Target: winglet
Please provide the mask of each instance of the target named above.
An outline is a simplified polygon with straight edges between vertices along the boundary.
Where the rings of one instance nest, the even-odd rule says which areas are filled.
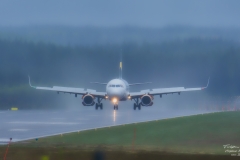
[[[202,88],[202,90],[208,88],[209,83],[210,79],[210,78],[209,76],[207,86]]]
[[[30,76],[28,74],[29,82],[29,86],[33,88],[37,88],[31,85]]]

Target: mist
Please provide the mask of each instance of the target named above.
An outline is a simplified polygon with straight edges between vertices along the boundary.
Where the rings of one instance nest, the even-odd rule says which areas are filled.
[[[20,1],[0,1],[0,109],[8,109],[14,106],[24,109],[41,109],[81,107],[81,97],[76,98],[72,95],[66,94],[58,94],[51,92],[34,90],[28,86],[27,74],[31,76],[33,85],[40,86],[62,86],[95,89],[99,91],[105,91],[105,86],[90,84],[91,81],[105,82],[118,77],[119,54],[123,53],[123,78],[130,83],[145,82],[153,82],[146,85],[132,87],[129,91],[139,91],[144,89],[178,87],[205,87],[210,76],[210,84],[208,89],[198,92],[183,93],[179,95],[165,95],[161,98],[157,96],[154,100],[154,106],[157,106],[176,109],[181,108],[197,108],[213,104],[220,106],[226,106],[231,98],[232,105],[238,103],[232,98],[239,95],[239,61],[240,23],[238,19],[240,2],[236,0],[228,1],[224,0],[200,1],[183,0],[179,1],[135,1],[75,1],[32,1],[28,0]],[[131,107],[133,102],[126,102]],[[104,102],[107,106],[111,104]]]
[[[151,156],[166,157],[173,154],[174,157],[195,156],[216,158],[220,156],[237,156],[237,151],[231,150],[239,147],[237,136],[238,131],[236,120],[238,113],[225,111],[240,111],[240,23],[239,19],[240,11],[240,0],[234,0],[130,0],[80,0],[73,0],[69,1],[61,0],[2,0],[0,4],[0,117],[0,145],[8,158],[18,157],[17,153],[27,158],[39,156],[40,159],[54,159],[58,154],[60,158],[78,155],[83,157],[99,151],[111,155],[107,158],[128,154],[134,157],[143,158],[143,154],[147,153]],[[107,99],[93,106],[86,106],[82,105],[84,95],[80,95],[39,89],[36,87],[51,87],[55,86],[90,89],[100,92],[106,92],[106,85],[95,84],[90,82],[108,83],[111,79],[119,78],[119,64],[121,60],[122,78],[129,83],[137,83],[152,82],[147,84],[130,86],[129,92],[139,92],[143,90],[178,87],[191,88],[199,88],[192,91],[152,96],[153,106],[143,106],[135,100],[119,101],[117,105]],[[94,97],[96,102],[101,97]]]
[[[89,84],[93,81],[106,83],[110,80],[118,77],[120,55],[121,51],[123,55],[123,78],[130,83],[147,82],[152,82],[152,84],[131,87],[129,91],[139,91],[145,89],[159,88],[180,87],[192,88],[193,87],[205,87],[210,76],[210,83],[209,88],[203,91],[183,93],[180,95],[165,95],[160,100],[160,96],[155,96],[154,107],[163,106],[176,109],[180,108],[198,108],[203,105],[219,100],[226,102],[232,97],[239,95],[239,76],[238,72],[239,64],[239,48],[237,43],[216,39],[190,39],[183,41],[175,41],[157,44],[152,44],[146,43],[141,45],[130,43],[119,45],[105,45],[69,47],[51,44],[37,43],[32,43],[21,41],[12,41],[4,40],[0,41],[0,46],[2,50],[1,57],[0,69],[1,76],[0,80],[1,84],[1,108],[6,109],[17,105],[20,109],[29,108],[40,109],[82,107],[80,95],[76,99],[74,95],[66,94],[57,94],[53,92],[34,90],[28,86],[28,75],[31,75],[32,85],[37,86],[59,86],[95,89],[98,91],[105,91],[105,85]],[[125,104],[132,106],[133,102]],[[103,103],[109,105],[108,101]]]
[[[139,0],[126,1],[128,0],[116,1],[117,0],[111,1],[105,0],[99,1],[95,0],[89,1],[84,0],[80,1],[75,0],[69,1],[54,0],[50,1],[45,0],[37,1],[26,0],[22,1],[14,0],[9,1],[0,1],[0,26],[18,26],[41,25],[57,25],[80,26],[114,27],[125,25],[147,27],[161,27],[171,25],[182,25],[202,27],[239,27],[240,23],[238,19],[240,3],[238,0],[230,0],[232,1],[224,0],[210,0],[212,1],[204,0],[199,1],[183,0],[179,1],[175,0],[153,0],[149,1]]]

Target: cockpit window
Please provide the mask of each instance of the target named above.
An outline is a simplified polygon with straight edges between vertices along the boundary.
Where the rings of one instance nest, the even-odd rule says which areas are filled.
[[[107,87],[122,87],[123,89],[123,85],[119,84],[117,85],[110,85]]]
[[[122,87],[123,89],[123,85],[119,84],[120,85],[116,85],[116,87]]]

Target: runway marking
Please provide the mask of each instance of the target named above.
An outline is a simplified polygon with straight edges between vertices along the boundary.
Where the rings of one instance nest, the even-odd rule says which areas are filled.
[[[68,122],[34,122],[20,121],[12,121],[14,122],[9,122],[7,123],[16,124],[37,124],[52,125],[75,125],[80,124],[82,123]]]
[[[8,131],[19,131],[24,132],[30,130],[28,129],[11,129]]]

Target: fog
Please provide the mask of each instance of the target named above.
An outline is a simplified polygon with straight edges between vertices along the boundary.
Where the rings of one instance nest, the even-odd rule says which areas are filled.
[[[99,1],[95,0],[90,1],[86,0],[81,1],[75,0],[70,1],[54,0],[49,1],[45,0],[38,1],[26,0],[21,1],[15,0],[9,1],[0,1],[0,26],[15,26],[38,25],[57,25],[80,26],[97,26],[106,27],[130,25],[130,26],[153,27],[160,27],[172,25],[182,25],[204,27],[239,27],[240,25],[239,19],[240,11],[239,12],[240,4],[239,0],[210,0],[203,0],[199,1],[185,0],[177,1],[179,0],[153,0],[149,1],[141,0],[131,0],[133,1],[123,0],[119,1],[115,0],[112,1],[106,0]]]
[[[119,55],[122,51],[123,57],[123,78],[130,83],[145,82],[152,82],[152,84],[147,84],[139,86],[134,86],[129,89],[132,91],[139,91],[144,89],[178,87],[206,87],[208,78],[211,77],[209,88],[203,91],[190,92],[179,95],[164,95],[162,99],[157,95],[154,100],[154,107],[183,108],[195,108],[220,100],[224,105],[231,97],[239,95],[239,81],[240,77],[238,73],[239,63],[239,48],[237,43],[216,39],[200,39],[196,38],[183,41],[174,41],[166,43],[156,44],[143,44],[141,45],[130,43],[119,45],[86,46],[70,47],[41,43],[33,43],[16,40],[15,41],[3,40],[0,42],[1,52],[0,65],[1,109],[8,109],[14,106],[24,109],[71,108],[83,107],[81,103],[81,95],[76,98],[69,94],[57,94],[54,92],[36,90],[28,86],[28,79],[27,75],[30,75],[34,86],[56,86],[75,87],[93,89],[100,91],[105,91],[105,86],[101,85],[91,84],[89,82],[96,81],[105,83],[114,78],[118,78],[119,64]],[[126,105],[132,108],[133,102],[121,103],[121,105]],[[104,105],[110,105],[110,102],[104,102]]]
[[[68,94],[58,94],[51,92],[34,90],[28,86],[27,74],[31,76],[33,85],[42,86],[55,86],[78,87],[94,89],[98,91],[105,91],[105,86],[90,84],[91,81],[105,82],[118,77],[119,53],[123,53],[123,78],[130,83],[145,82],[153,82],[145,85],[131,87],[130,91],[139,91],[145,89],[175,87],[205,87],[208,79],[211,76],[209,88],[203,91],[184,93],[180,95],[164,95],[161,99],[157,95],[154,101],[154,107],[181,108],[198,108],[202,106],[206,107],[212,104],[220,106],[229,104],[230,98],[233,105],[237,103],[233,97],[238,96],[240,91],[239,76],[239,61],[240,23],[238,19],[240,2],[236,0],[228,1],[224,0],[198,1],[185,0],[179,1],[135,1],[105,1],[61,1],[51,0],[33,1],[27,0],[21,1],[0,1],[0,109],[8,109],[14,106],[24,109],[34,109],[83,107],[80,99]],[[132,102],[127,102],[120,105],[132,106]],[[112,105],[108,102],[103,103],[107,105]]]
[[[240,42],[240,28],[204,28],[200,27],[180,26],[178,25],[169,27],[151,28],[138,27],[130,26],[108,27],[101,27],[87,26],[83,27],[79,26],[78,27],[58,25],[52,26],[46,25],[38,25],[40,26],[4,27],[0,27],[0,33],[1,39],[14,40],[21,40],[38,43],[39,42],[55,44],[65,46],[91,46],[93,47],[97,45],[101,46],[104,45],[130,45],[159,44],[165,43],[165,46],[169,44],[166,42],[179,41],[183,41],[191,39],[214,40],[219,40],[230,41],[237,43]]]
[[[11,140],[15,142],[30,139],[35,139],[34,144],[38,147],[31,147],[31,141],[24,143],[25,149],[27,149],[26,156],[37,155],[37,149],[42,156],[41,148],[46,150],[46,155],[53,156],[59,153],[60,157],[71,156],[69,149],[80,154],[89,147],[93,150],[95,143],[85,144],[72,143],[75,139],[68,142],[61,138],[59,143],[42,141],[37,142],[39,138],[52,135],[65,136],[65,133],[95,129],[95,133],[98,128],[136,123],[129,129],[133,131],[133,147],[135,147],[136,126],[137,122],[146,122],[206,113],[226,111],[240,111],[240,45],[240,0],[234,0],[131,0],[73,0],[69,1],[57,0],[1,0],[0,5],[0,111],[1,115],[0,128],[0,145],[5,144],[9,141],[5,155],[6,157]],[[200,154],[230,154],[220,151],[220,147],[225,144],[236,144],[239,140],[231,139],[228,135],[236,138],[233,128],[220,131],[227,126],[236,128],[231,121],[225,121],[226,117],[220,116],[225,119],[213,118],[215,123],[210,123],[212,119],[204,118],[209,121],[200,122],[200,116],[192,123],[186,123],[188,119],[177,123],[174,130],[164,128],[160,125],[151,129],[141,129],[149,132],[151,140],[168,145],[158,149],[165,156],[173,151],[176,157],[196,152],[193,156]],[[95,106],[82,106],[82,95],[78,95],[39,90],[29,86],[28,74],[30,76],[32,86],[50,87],[56,86],[92,89],[101,92],[106,92],[106,85],[93,84],[89,82],[106,83],[115,78],[119,78],[119,71],[120,53],[122,57],[122,78],[130,83],[153,82],[149,84],[130,86],[130,92],[138,92],[142,90],[177,87],[193,88],[206,87],[210,78],[208,87],[198,91],[184,92],[177,94],[168,94],[153,96],[153,106],[142,106],[140,110],[134,110],[134,100],[120,101],[118,105],[118,110],[114,110],[112,102],[103,99],[103,110],[95,110]],[[114,139],[100,131],[100,135],[104,135],[112,140],[103,144],[103,146],[118,147]],[[191,127],[200,127],[199,140],[192,140],[197,134],[191,132]],[[189,139],[182,143],[183,130],[189,131]],[[141,142],[137,145],[142,146],[147,145],[146,149],[139,151],[149,152],[152,146]],[[202,148],[216,147],[216,152],[212,149],[208,152],[200,151],[202,145],[206,145]],[[130,150],[130,140],[126,150],[133,156],[138,156],[134,150]],[[179,156],[171,147],[176,144],[180,145]],[[213,135],[208,127],[223,133]],[[121,135],[116,135],[124,141],[125,133],[118,131]],[[172,132],[177,133],[175,138],[180,139],[180,143],[175,142]],[[8,156],[13,153],[17,147],[11,147]],[[162,126],[169,125],[175,120],[171,120]],[[123,146],[119,146],[119,151],[125,151]],[[23,156],[22,148],[21,146],[18,151]],[[234,116],[224,114],[233,120]],[[29,152],[28,148],[33,148],[34,152]],[[14,107],[19,111],[10,111]],[[153,135],[162,135],[161,139]],[[45,160],[45,155],[40,158]],[[217,122],[222,122],[215,126]]]

